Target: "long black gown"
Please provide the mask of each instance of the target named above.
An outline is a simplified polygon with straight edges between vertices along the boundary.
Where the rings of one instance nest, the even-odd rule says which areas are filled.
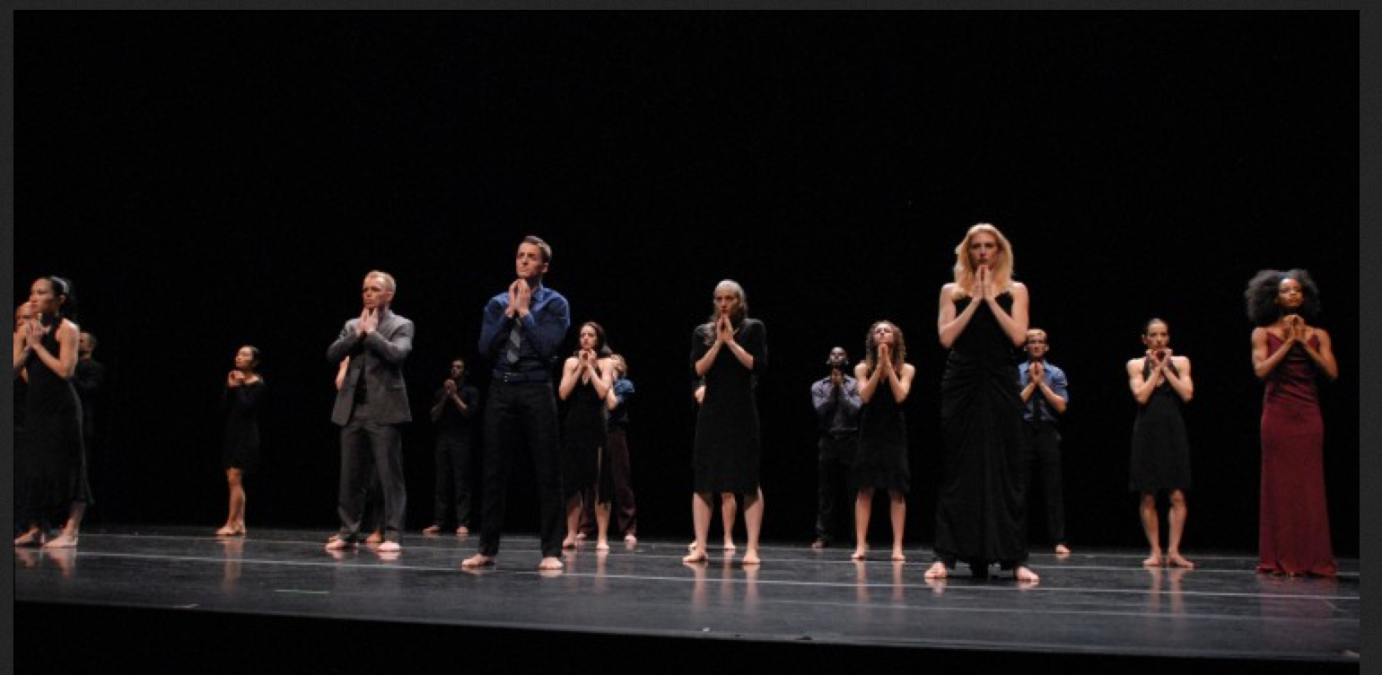
[[[27,411],[24,432],[31,463],[27,494],[28,506],[26,516],[40,520],[65,518],[66,511],[74,501],[92,502],[81,430],[81,405],[73,383],[49,369],[35,353],[31,353],[25,365],[29,377],[26,398]],[[53,355],[60,358],[60,348],[55,328],[42,338],[42,345]]]
[[[754,378],[763,372],[767,364],[766,329],[762,322],[746,318],[737,329],[735,340],[755,359],[753,371],[744,367],[729,349],[722,348],[704,378],[706,387],[703,400],[696,420],[693,450],[694,491],[700,493],[717,493],[756,494],[759,486],[759,470],[761,447],[759,418],[754,393]],[[692,337],[691,360],[693,377],[695,362],[706,354],[713,339],[713,325],[698,327]]]
[[[1006,570],[1025,563],[1028,553],[1025,532],[1025,507],[1020,480],[1022,449],[1022,405],[1014,347],[985,302],[979,305],[966,327],[951,347],[942,381],[941,420],[944,440],[943,481],[937,503],[935,551],[938,559],[952,569],[957,560],[966,562],[976,574],[986,574],[988,563],[999,562]],[[1004,311],[1011,311],[1012,297],[1007,291],[996,299]],[[956,312],[962,312],[972,299],[966,297],[956,303]]]
[[[578,382],[568,400],[569,405],[562,427],[562,452],[561,459],[563,495],[567,500],[594,485],[598,485],[597,500],[603,503],[610,499],[611,491],[606,489],[605,481],[598,481],[599,463],[599,452],[606,442],[606,430],[607,408],[603,399],[599,397],[592,382]]]

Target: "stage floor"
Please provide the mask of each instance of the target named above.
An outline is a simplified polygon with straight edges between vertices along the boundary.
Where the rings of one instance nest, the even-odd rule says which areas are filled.
[[[1034,552],[1030,566],[1042,576],[1037,585],[1019,584],[1007,576],[975,580],[963,565],[944,583],[924,580],[930,548],[911,547],[907,564],[889,563],[886,549],[875,549],[874,560],[852,563],[849,548],[810,549],[803,543],[764,546],[761,567],[744,567],[737,556],[714,548],[708,564],[682,564],[688,540],[642,540],[631,548],[618,541],[609,553],[597,553],[591,541],[566,554],[564,572],[538,573],[538,544],[532,535],[506,535],[496,567],[463,572],[459,562],[475,552],[479,538],[406,536],[402,553],[385,556],[366,546],[339,554],[323,550],[328,531],[254,529],[245,538],[217,538],[210,528],[109,526],[84,532],[78,551],[16,549],[14,582],[21,639],[26,616],[79,616],[78,608],[103,608],[136,622],[157,614],[161,632],[180,617],[233,616],[241,629],[262,617],[264,626],[333,626],[339,619],[430,628],[416,634],[432,636],[459,627],[521,631],[526,635],[584,634],[626,639],[750,641],[762,645],[803,643],[937,653],[982,652],[1070,657],[1097,656],[1190,660],[1209,665],[1231,661],[1358,668],[1360,646],[1360,583],[1357,559],[1342,559],[1338,579],[1286,578],[1255,574],[1253,555],[1186,551],[1199,567],[1193,570],[1141,568],[1144,551],[1082,549],[1065,558]]]

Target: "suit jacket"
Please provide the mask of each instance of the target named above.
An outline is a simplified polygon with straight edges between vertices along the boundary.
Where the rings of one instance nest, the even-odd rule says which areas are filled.
[[[412,348],[414,324],[409,320],[384,308],[376,330],[362,337],[358,333],[359,317],[347,321],[339,337],[328,348],[327,357],[330,362],[337,363],[347,356],[352,357],[342,386],[338,391],[331,419],[333,423],[343,426],[349,422],[354,404],[355,392],[360,378],[364,378],[367,396],[376,421],[382,424],[398,424],[412,421],[402,369],[405,360]]]

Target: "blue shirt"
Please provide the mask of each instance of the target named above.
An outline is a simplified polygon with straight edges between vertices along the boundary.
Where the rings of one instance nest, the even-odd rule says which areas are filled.
[[[813,384],[811,390],[814,407],[819,417],[820,432],[838,435],[843,435],[857,432],[859,415],[862,403],[856,378],[843,374],[841,386],[837,389],[832,384],[829,376]]]
[[[478,343],[479,352],[500,371],[552,371],[559,365],[559,351],[571,324],[569,304],[561,294],[539,284],[532,293],[527,317],[505,315],[510,300],[507,291],[496,295],[487,302],[484,312],[481,334]],[[517,325],[521,325],[522,339],[518,361],[510,364],[504,356],[510,332]]]
[[[1032,421],[1034,405],[1042,410],[1042,423],[1055,424],[1058,419],[1054,410],[1041,391],[1038,389],[1033,391],[1032,396],[1024,404],[1023,418],[1027,423]],[[1046,373],[1045,380],[1049,388],[1059,397],[1069,402],[1067,377],[1059,367],[1043,361]],[[1031,361],[1022,363],[1018,367],[1021,387],[1025,389],[1030,382],[1029,370]]]
[[[631,380],[623,377],[614,382],[613,388],[617,401],[616,407],[609,412],[607,426],[611,428],[627,428],[629,421],[627,405],[629,395],[635,393],[635,387]]]

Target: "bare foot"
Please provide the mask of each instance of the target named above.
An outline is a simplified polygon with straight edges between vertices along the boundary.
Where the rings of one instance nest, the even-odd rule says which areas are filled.
[[[1055,555],[1061,556],[1070,555],[1072,552],[1066,545],[1062,544],[1058,544],[1055,548]]]
[[[946,579],[948,576],[948,570],[943,562],[937,560],[925,573],[924,578],[929,579]]]
[[[905,562],[906,560],[905,554],[903,553],[901,549],[897,549],[892,552],[891,559],[894,562]]]
[[[559,558],[553,557],[544,557],[540,562],[538,566],[538,571],[558,571],[563,569],[564,564]]]
[[[466,536],[470,534],[470,530],[465,526],[459,526],[456,530],[456,535],[461,536]]]
[[[1195,567],[1194,563],[1186,559],[1177,552],[1172,552],[1167,555],[1167,560],[1170,565],[1175,567],[1187,569],[1192,569]]]
[[[28,546],[40,546],[43,542],[42,531],[38,528],[32,528],[15,539],[13,544],[17,547]]]
[[[576,548],[576,544],[577,538],[573,536],[569,535],[563,540],[561,545],[563,549],[572,549]]]
[[[77,547],[78,539],[76,535],[70,535],[63,533],[53,539],[48,541],[41,546],[45,549],[72,548]]]
[[[330,551],[338,551],[355,548],[357,544],[353,541],[342,538],[338,535],[333,535],[325,546],[325,550]]]
[[[495,565],[495,558],[481,554],[477,554],[462,561],[461,566],[464,569],[474,569],[487,567],[491,567]]]
[[[381,553],[396,553],[401,550],[401,546],[398,542],[390,541],[386,541],[379,545],[376,550]]]
[[[602,539],[597,542],[596,551],[609,551],[610,547],[607,540]]]
[[[741,561],[743,565],[759,565],[761,561],[758,555],[757,549],[753,548],[749,548]]]
[[[1039,576],[1030,569],[1024,565],[1014,568],[1014,577],[1017,581],[1027,583],[1034,583],[1039,582]]]
[[[383,536],[381,530],[375,530],[365,539],[366,543],[379,543],[383,541]]]
[[[829,544],[825,540],[817,538],[811,545],[811,549],[818,550],[828,547]]]
[[[437,525],[432,525],[423,529],[422,532],[425,535],[437,535],[441,533],[441,527]]]
[[[637,537],[633,534],[626,534],[623,539],[626,545],[632,546],[637,544]]]
[[[724,550],[727,552],[732,552],[736,551],[736,546],[732,540],[727,539],[724,544]]]
[[[867,552],[867,548],[860,548],[851,554],[850,559],[853,561],[862,561],[866,560]]]
[[[686,556],[683,557],[683,563],[693,563],[708,562],[708,556],[704,550],[697,547],[694,542],[693,542],[690,548],[690,553]]]
[[[220,528],[214,533],[218,536],[228,536],[235,535],[236,533],[235,529],[228,525]]]
[[[1155,552],[1142,562],[1142,566],[1151,568],[1152,567],[1161,567],[1164,563],[1163,559],[1159,552]]]

